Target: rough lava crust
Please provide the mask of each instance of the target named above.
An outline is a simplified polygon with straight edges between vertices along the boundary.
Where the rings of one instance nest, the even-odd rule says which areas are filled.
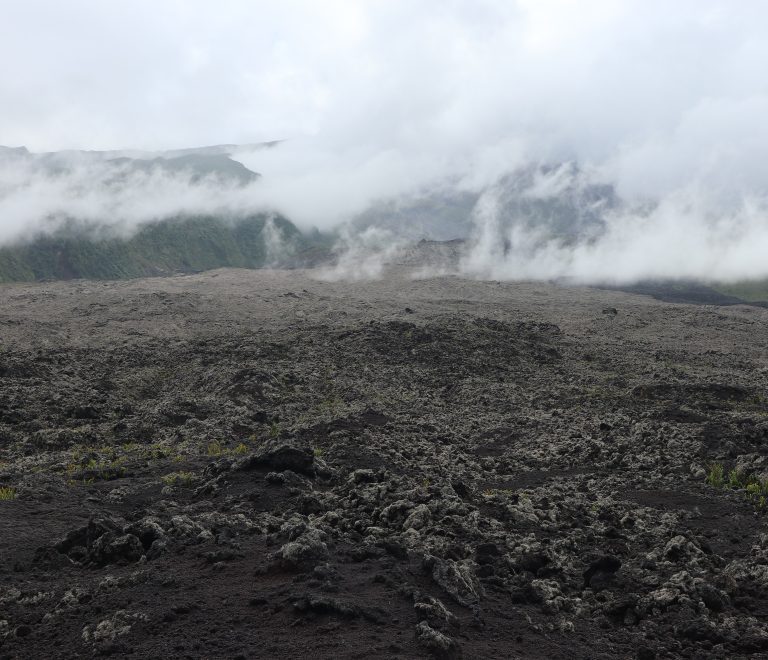
[[[376,282],[322,282],[309,271],[223,270],[188,276],[115,282],[78,281],[0,286],[0,485],[7,496],[0,503],[0,658],[162,657],[217,658],[594,658],[745,657],[768,653],[768,515],[744,489],[712,486],[705,479],[712,463],[768,477],[768,308],[677,305],[614,291],[438,277],[414,280],[404,268]]]

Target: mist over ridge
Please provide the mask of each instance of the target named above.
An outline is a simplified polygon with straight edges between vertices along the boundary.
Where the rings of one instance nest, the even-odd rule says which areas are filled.
[[[22,34],[34,34],[61,54],[43,61],[13,34],[0,44],[3,60],[26,62],[9,72],[3,89],[0,143],[28,145],[29,149],[0,149],[0,246],[51,234],[72,221],[127,241],[147,225],[179,217],[212,216],[228,222],[260,214],[279,214],[307,234],[315,229],[354,249],[361,276],[379,270],[365,266],[361,245],[375,260],[391,259],[401,246],[423,239],[467,241],[456,271],[466,276],[499,279],[560,279],[585,283],[624,283],[649,278],[735,281],[768,277],[762,254],[768,250],[768,132],[763,128],[768,96],[760,81],[768,49],[768,11],[761,3],[745,2],[736,12],[720,0],[663,2],[465,1],[418,6],[402,2],[326,3],[322,8],[297,0],[271,9],[232,1],[219,13],[196,1],[171,10],[143,1],[107,9],[86,1],[53,12],[40,0],[11,7],[9,18]],[[144,36],[142,53],[127,59],[129,28]],[[99,38],[72,45],[86,23]],[[227,144],[188,150],[187,144],[215,144],[224,135]]]
[[[561,280],[585,284],[625,284],[648,279],[682,279],[725,282],[760,279],[768,276],[763,248],[768,240],[765,199],[755,194],[729,197],[693,184],[660,198],[623,199],[604,172],[569,161],[558,163],[526,163],[488,183],[450,176],[393,197],[366,200],[361,212],[340,215],[337,222],[324,228],[323,246],[334,240],[338,277],[365,278],[381,276],[382,266],[418,240],[462,240],[461,254],[447,270],[464,276],[504,280],[528,279]],[[76,151],[33,154],[24,149],[0,148],[0,211],[6,219],[0,238],[8,248],[46,237],[86,238],[129,241],[160,223],[205,217],[218,226],[239,226],[247,218],[280,215],[302,239],[294,244],[296,250],[313,246],[309,234],[317,228],[306,224],[311,215],[290,216],[291,204],[283,204],[279,185],[269,179],[269,159],[286,145],[269,143],[261,145],[230,145],[156,153],[143,151],[92,152]],[[202,260],[213,265],[280,265],[276,260]],[[161,265],[153,269],[115,269],[112,274],[165,272]],[[266,177],[241,163],[267,161]]]

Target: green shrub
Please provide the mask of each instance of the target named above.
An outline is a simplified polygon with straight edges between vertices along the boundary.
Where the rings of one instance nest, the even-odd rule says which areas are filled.
[[[226,452],[222,445],[219,441],[212,441],[207,446],[207,455],[212,457],[216,457],[220,456]]]
[[[735,469],[731,469],[728,474],[728,487],[736,489],[741,488],[743,484],[740,473]]]
[[[724,484],[724,469],[722,464],[718,463],[711,464],[711,466],[706,478],[706,482],[714,487],[721,488]]]
[[[0,487],[0,501],[7,501],[12,500],[16,498],[16,490],[11,487]]]
[[[191,472],[174,472],[166,475],[161,478],[164,484],[168,486],[189,486],[192,482],[195,475]]]

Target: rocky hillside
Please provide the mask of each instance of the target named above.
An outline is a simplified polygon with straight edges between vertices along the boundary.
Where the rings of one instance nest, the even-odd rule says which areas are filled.
[[[598,233],[603,228],[605,214],[615,209],[622,203],[612,185],[596,182],[574,162],[532,164],[513,170],[501,178],[493,185],[480,190],[468,189],[456,184],[423,191],[399,198],[378,201],[355,219],[353,225],[361,229],[376,227],[388,229],[397,237],[415,240],[425,239],[443,241],[468,238],[478,230],[472,217],[477,203],[484,194],[493,194],[497,204],[499,240],[503,242],[511,227],[534,228],[544,236],[568,241]]]
[[[221,208],[226,208],[226,193],[241,193],[261,178],[236,159],[235,155],[271,148],[275,143],[247,145],[224,145],[168,151],[69,151],[34,153],[24,148],[0,147],[0,278],[0,282],[79,278],[112,279],[197,271],[227,266],[255,268],[278,263],[307,247],[308,241],[287,218],[265,213],[243,214],[201,210],[200,203],[220,193],[222,197]]]
[[[70,224],[49,235],[42,235],[30,241],[0,248],[0,282],[82,278],[99,279],[116,279],[207,270],[225,266],[255,268],[277,263],[306,248],[306,240],[295,226],[286,219],[261,214],[232,221],[210,216],[171,219],[146,225],[132,236],[126,238],[102,233],[96,228]]]

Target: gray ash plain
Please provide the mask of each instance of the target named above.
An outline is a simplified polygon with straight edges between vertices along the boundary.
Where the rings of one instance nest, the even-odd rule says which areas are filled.
[[[712,463],[768,477],[768,309],[741,305],[723,307],[674,304],[628,293],[534,283],[496,283],[444,277],[413,280],[403,267],[371,282],[325,282],[313,271],[223,270],[194,275],[115,282],[78,281],[0,286],[0,485],[11,498],[0,501],[0,658],[159,657],[188,658],[579,658],[768,657],[768,514],[742,489],[716,488],[704,480]]]

